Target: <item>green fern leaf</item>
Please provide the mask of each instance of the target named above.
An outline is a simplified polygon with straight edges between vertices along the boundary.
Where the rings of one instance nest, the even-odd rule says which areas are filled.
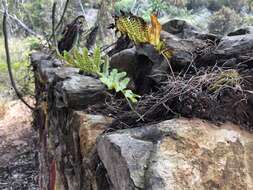
[[[124,96],[132,102],[135,103],[139,100],[136,99],[141,97],[140,96],[134,93],[130,90],[124,90],[123,92]]]
[[[94,50],[93,57],[93,62],[94,68],[96,71],[96,73],[100,72],[100,67],[102,63],[101,55],[100,48],[96,47]]]
[[[69,52],[65,51],[64,50],[63,56],[65,61],[70,64],[74,66],[75,66],[75,62],[73,57]]]

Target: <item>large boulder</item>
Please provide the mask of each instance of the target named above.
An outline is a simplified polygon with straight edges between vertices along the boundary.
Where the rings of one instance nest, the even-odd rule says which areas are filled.
[[[98,154],[108,173],[108,177],[112,184],[110,189],[119,190],[143,189],[148,190],[216,190],[231,189],[236,190],[249,189],[253,189],[253,135],[241,130],[239,127],[231,124],[224,124],[219,126],[197,119],[173,119],[157,124],[145,127],[118,131],[100,136],[97,142],[97,148]]]

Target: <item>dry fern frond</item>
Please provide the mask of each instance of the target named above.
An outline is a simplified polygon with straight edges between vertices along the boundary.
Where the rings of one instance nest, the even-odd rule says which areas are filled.
[[[154,47],[158,50],[160,50],[162,45],[161,43],[162,43],[160,39],[160,35],[162,27],[161,26],[161,25],[158,20],[157,16],[153,15],[150,16],[151,20],[151,26],[149,28],[148,32],[149,36],[148,40],[150,44],[154,45]]]
[[[126,35],[135,43],[146,43],[148,40],[148,26],[146,22],[141,18],[131,14],[127,14],[125,12],[122,16],[116,17],[115,18],[115,25],[118,31],[122,33],[120,34]]]

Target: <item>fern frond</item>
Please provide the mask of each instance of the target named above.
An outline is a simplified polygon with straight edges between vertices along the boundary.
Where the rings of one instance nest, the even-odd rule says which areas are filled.
[[[128,36],[134,43],[143,43],[147,42],[148,36],[148,32],[147,34],[148,28],[148,26],[146,22],[140,17],[134,16],[136,15],[128,14],[128,15],[125,13],[121,16],[116,18],[115,23],[115,25],[118,31],[119,31],[123,34]]]
[[[148,43],[154,46],[157,51],[168,59],[172,57],[173,52],[165,47],[165,43],[160,39],[160,35],[162,27],[156,15],[152,15],[150,16],[151,20],[151,24],[150,26],[140,17],[134,15],[130,13],[130,14],[124,13],[126,12],[121,11],[122,15],[115,18],[115,26],[117,30],[117,31],[121,32],[121,34],[128,36],[130,40],[131,40],[136,44],[144,43]]]
[[[97,72],[97,73],[100,72],[100,67],[102,63],[101,54],[100,48],[99,47],[95,47],[93,55],[93,60],[94,70],[98,71]]]
[[[64,60],[68,63],[74,66],[75,66],[75,62],[73,57],[69,52],[65,51],[64,50],[63,56]]]

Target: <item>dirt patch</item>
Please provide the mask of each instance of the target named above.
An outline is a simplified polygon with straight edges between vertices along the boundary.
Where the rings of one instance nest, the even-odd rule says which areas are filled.
[[[32,117],[31,112],[28,108],[23,105],[20,101],[11,101],[4,105],[5,110],[5,114],[0,119],[0,139],[1,137],[0,146],[0,189],[8,189],[27,190],[38,189],[38,167],[36,147],[36,136],[31,126]]]

